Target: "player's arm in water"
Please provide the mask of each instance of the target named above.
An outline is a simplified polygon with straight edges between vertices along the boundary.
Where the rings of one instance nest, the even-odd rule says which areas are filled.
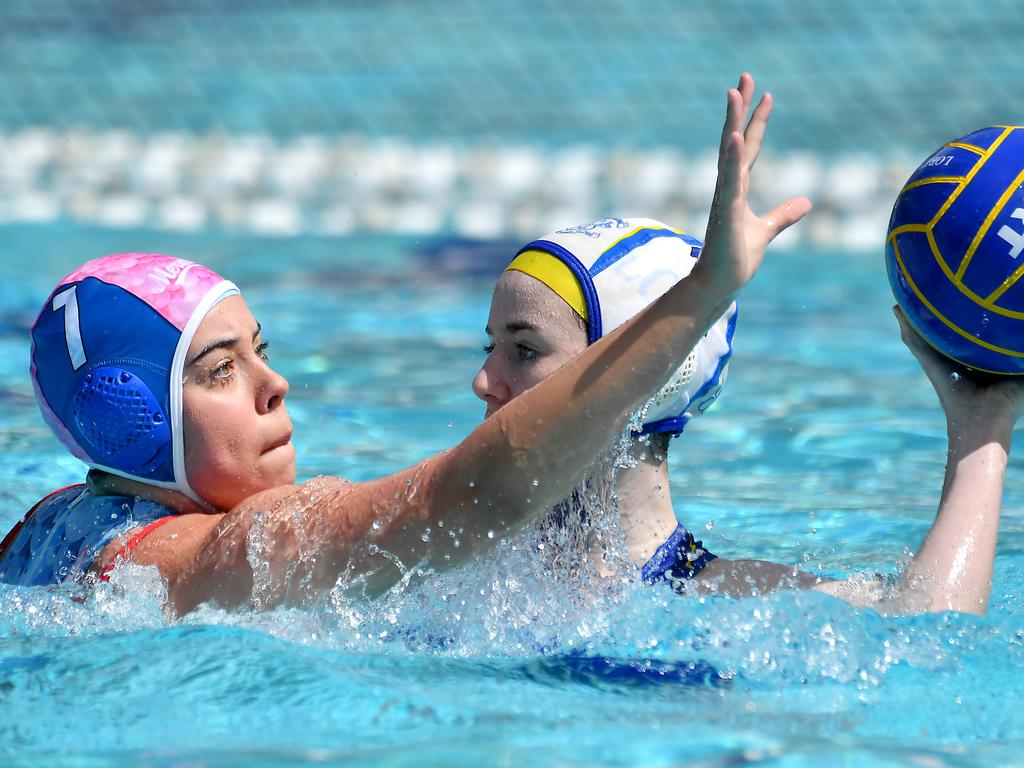
[[[459,445],[400,473],[361,484],[326,478],[258,493],[224,515],[186,515],[148,536],[133,552],[135,562],[157,564],[168,583],[171,605],[183,613],[208,600],[228,607],[253,601],[263,606],[299,600],[331,587],[346,570],[356,577],[369,573],[385,554],[403,564],[442,567],[457,564],[546,511],[563,497],[590,464],[624,428],[628,418],[665,382],[685,356],[759,268],[767,245],[777,234],[800,219],[811,207],[806,198],[792,198],[764,217],[755,216],[746,203],[750,169],[744,152],[746,107],[738,90],[729,90],[718,203],[712,213],[704,255],[692,273],[641,314],[587,350],[555,374],[481,424]],[[400,568],[389,568],[369,587],[370,593],[382,590],[401,576]],[[755,112],[745,135],[762,137],[768,112]],[[100,567],[115,554],[105,550]]]

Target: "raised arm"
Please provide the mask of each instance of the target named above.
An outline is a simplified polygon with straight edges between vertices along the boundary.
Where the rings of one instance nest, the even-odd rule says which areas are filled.
[[[596,343],[554,375],[502,408],[456,447],[395,475],[356,485],[324,477],[300,486],[269,491],[245,501],[202,534],[192,552],[181,554],[173,567],[164,568],[175,607],[184,612],[207,600],[233,605],[254,597],[265,606],[329,588],[346,568],[358,577],[370,569],[370,560],[391,559],[396,565],[367,586],[375,592],[400,576],[403,564],[453,565],[537,516],[563,498],[582,473],[624,428],[629,417],[658,389],[759,268],[768,242],[810,210],[806,198],[792,198],[764,217],[755,216],[746,203],[749,176],[771,109],[771,97],[764,97],[743,133],[754,82],[745,74],[740,89],[730,90],[722,142],[719,183],[704,253],[693,272],[640,315]],[[135,559],[145,563],[146,551],[140,547]]]
[[[946,418],[948,439],[947,465],[936,517],[922,544],[891,594],[881,595],[876,591],[859,589],[857,581],[824,583],[816,587],[857,604],[872,605],[882,610],[900,613],[953,610],[984,615],[989,601],[1002,500],[1003,487],[1013,428],[1024,407],[1024,379],[1007,377],[991,377],[967,372],[933,350],[911,327],[899,307],[895,309],[903,340],[918,361],[938,396]]]
[[[754,79],[744,74],[738,88],[729,91],[722,137],[718,194],[709,224],[706,250],[691,275],[643,313],[592,346],[538,386],[509,402],[452,451],[431,460],[438,468],[424,479],[430,492],[421,515],[426,521],[443,509],[445,525],[458,531],[459,547],[448,533],[435,537],[426,555],[429,563],[442,566],[469,557],[476,548],[547,511],[562,498],[589,465],[622,432],[629,417],[665,382],[683,358],[731,303],[759,267],[769,242],[782,230],[799,220],[811,207],[806,198],[790,199],[762,218],[754,214],[746,203],[750,169],[758,154],[772,106],[771,97],[766,95],[747,124]],[[393,552],[422,548],[414,531],[400,521],[397,536],[390,527],[380,532],[381,543]]]
[[[934,351],[911,327],[900,309],[895,308],[903,339],[920,364],[938,396],[946,418],[948,439],[946,471],[936,518],[923,543],[901,579],[893,607],[908,610],[954,610],[979,614],[986,612],[990,594],[1005,475],[1014,426],[1024,408],[1024,381],[1017,377],[990,377],[967,373]]]

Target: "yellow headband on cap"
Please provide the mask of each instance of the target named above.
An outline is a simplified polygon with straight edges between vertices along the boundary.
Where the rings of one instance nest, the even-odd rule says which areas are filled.
[[[522,272],[542,282],[559,296],[584,320],[588,320],[588,313],[582,287],[570,268],[561,260],[552,254],[538,250],[528,250],[519,254],[507,267],[506,271],[513,270]]]

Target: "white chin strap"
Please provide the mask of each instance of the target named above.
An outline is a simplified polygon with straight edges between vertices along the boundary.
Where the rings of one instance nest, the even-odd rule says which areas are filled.
[[[188,481],[185,463],[183,429],[183,384],[185,363],[189,346],[203,320],[213,307],[221,301],[233,295],[241,295],[235,283],[225,280],[213,286],[196,306],[182,332],[174,352],[170,374],[170,400],[174,480],[173,488],[178,490],[197,503],[212,511],[214,507],[204,500],[193,490]]]

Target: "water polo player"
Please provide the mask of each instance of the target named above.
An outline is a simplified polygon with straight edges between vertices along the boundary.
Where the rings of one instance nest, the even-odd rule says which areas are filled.
[[[495,286],[488,323],[488,357],[473,382],[473,390],[486,404],[487,418],[521,393],[534,386],[607,333],[611,333],[691,272],[704,246],[699,239],[655,220],[613,218],[562,229],[528,244],[519,251]],[[670,491],[667,456],[671,437],[681,434],[689,420],[704,413],[724,388],[737,320],[735,303],[713,325],[641,413],[629,451],[628,465],[615,473],[615,493],[626,550],[647,583],[667,582],[681,593],[690,579],[736,595],[799,584],[812,586],[822,581],[786,566],[758,561],[732,562],[717,558],[677,522]]]
[[[655,220],[614,218],[559,230],[521,248],[496,285],[488,321],[488,357],[472,385],[485,404],[488,417],[635,315],[693,269],[703,247],[699,240]],[[861,579],[848,583],[826,582],[788,566],[764,561],[718,559],[677,522],[670,491],[667,455],[670,440],[716,399],[725,382],[737,316],[734,305],[709,329],[668,382],[647,405],[629,448],[632,462],[616,472],[616,498],[626,550],[647,583],[667,582],[680,593],[693,586],[734,595],[748,595],[782,587],[814,587],[863,604],[884,596]],[[1009,435],[1019,411],[1019,386],[1009,382],[988,388],[953,381],[951,363],[929,351],[916,334],[904,332],[904,338],[924,368],[939,395],[949,423],[950,456],[939,517],[898,591],[905,608],[982,610],[987,602]],[[743,77],[739,90],[748,104],[753,94],[753,82]],[[754,164],[759,143],[748,140],[746,165]],[[979,471],[984,464],[997,470],[989,474]]]
[[[0,555],[0,578],[20,584],[47,584],[88,573],[103,574],[123,559],[156,566],[167,583],[169,603],[181,613],[209,600],[226,606],[296,601],[330,588],[343,573],[364,576],[370,592],[394,583],[408,566],[447,567],[540,515],[566,495],[581,473],[624,427],[629,417],[661,386],[758,269],[769,241],[810,209],[805,198],[795,198],[759,218],[746,205],[748,174],[743,143],[761,140],[769,110],[756,110],[744,135],[748,101],[735,89],[729,91],[720,176],[720,203],[710,225],[707,249],[692,273],[632,321],[597,342],[549,378],[486,421],[457,446],[394,475],[358,484],[325,477],[294,486],[294,455],[285,402],[287,383],[265,360],[261,329],[233,285],[200,266],[164,257],[114,257],[91,262],[62,280],[48,299],[33,330],[33,378],[44,419],[71,452],[92,467],[86,484],[50,494],[5,538]],[[439,520],[458,535],[424,540],[424,530]]]
[[[563,229],[523,246],[496,284],[488,321],[488,357],[472,384],[475,392],[485,403],[488,418],[637,313],[695,267],[702,246],[698,239],[654,220],[615,218]],[[681,594],[693,587],[741,597],[785,587],[818,588],[859,604],[872,603],[886,596],[869,581],[835,582],[814,577],[791,566],[759,560],[729,560],[715,556],[678,523],[670,491],[668,460],[669,441],[717,398],[725,383],[737,316],[735,304],[718,319],[642,411],[628,449],[632,459],[615,471],[615,498],[626,551],[645,583],[666,583]],[[990,418],[991,437],[1010,434],[1017,412],[1014,391],[1021,386],[1007,381],[1003,391],[954,381],[952,363],[931,351],[913,331],[904,337],[923,365],[946,408],[953,459],[948,466],[945,493],[972,505],[975,498],[985,509],[978,518],[991,546],[983,556],[966,558],[958,578],[984,586],[990,581],[1005,458],[990,457],[994,473],[965,474],[958,463],[972,431]],[[952,570],[952,557],[979,544],[965,525],[972,513],[947,509],[929,537],[949,535],[945,549],[933,547],[914,561],[915,583],[906,578],[902,593],[917,593],[901,602],[910,610],[969,605],[960,599],[960,586],[949,590],[940,579],[932,595],[919,577]],[[1008,407],[988,412],[984,403],[1009,396]],[[556,518],[565,517],[564,506],[558,507]],[[1000,453],[994,445],[985,450]]]

